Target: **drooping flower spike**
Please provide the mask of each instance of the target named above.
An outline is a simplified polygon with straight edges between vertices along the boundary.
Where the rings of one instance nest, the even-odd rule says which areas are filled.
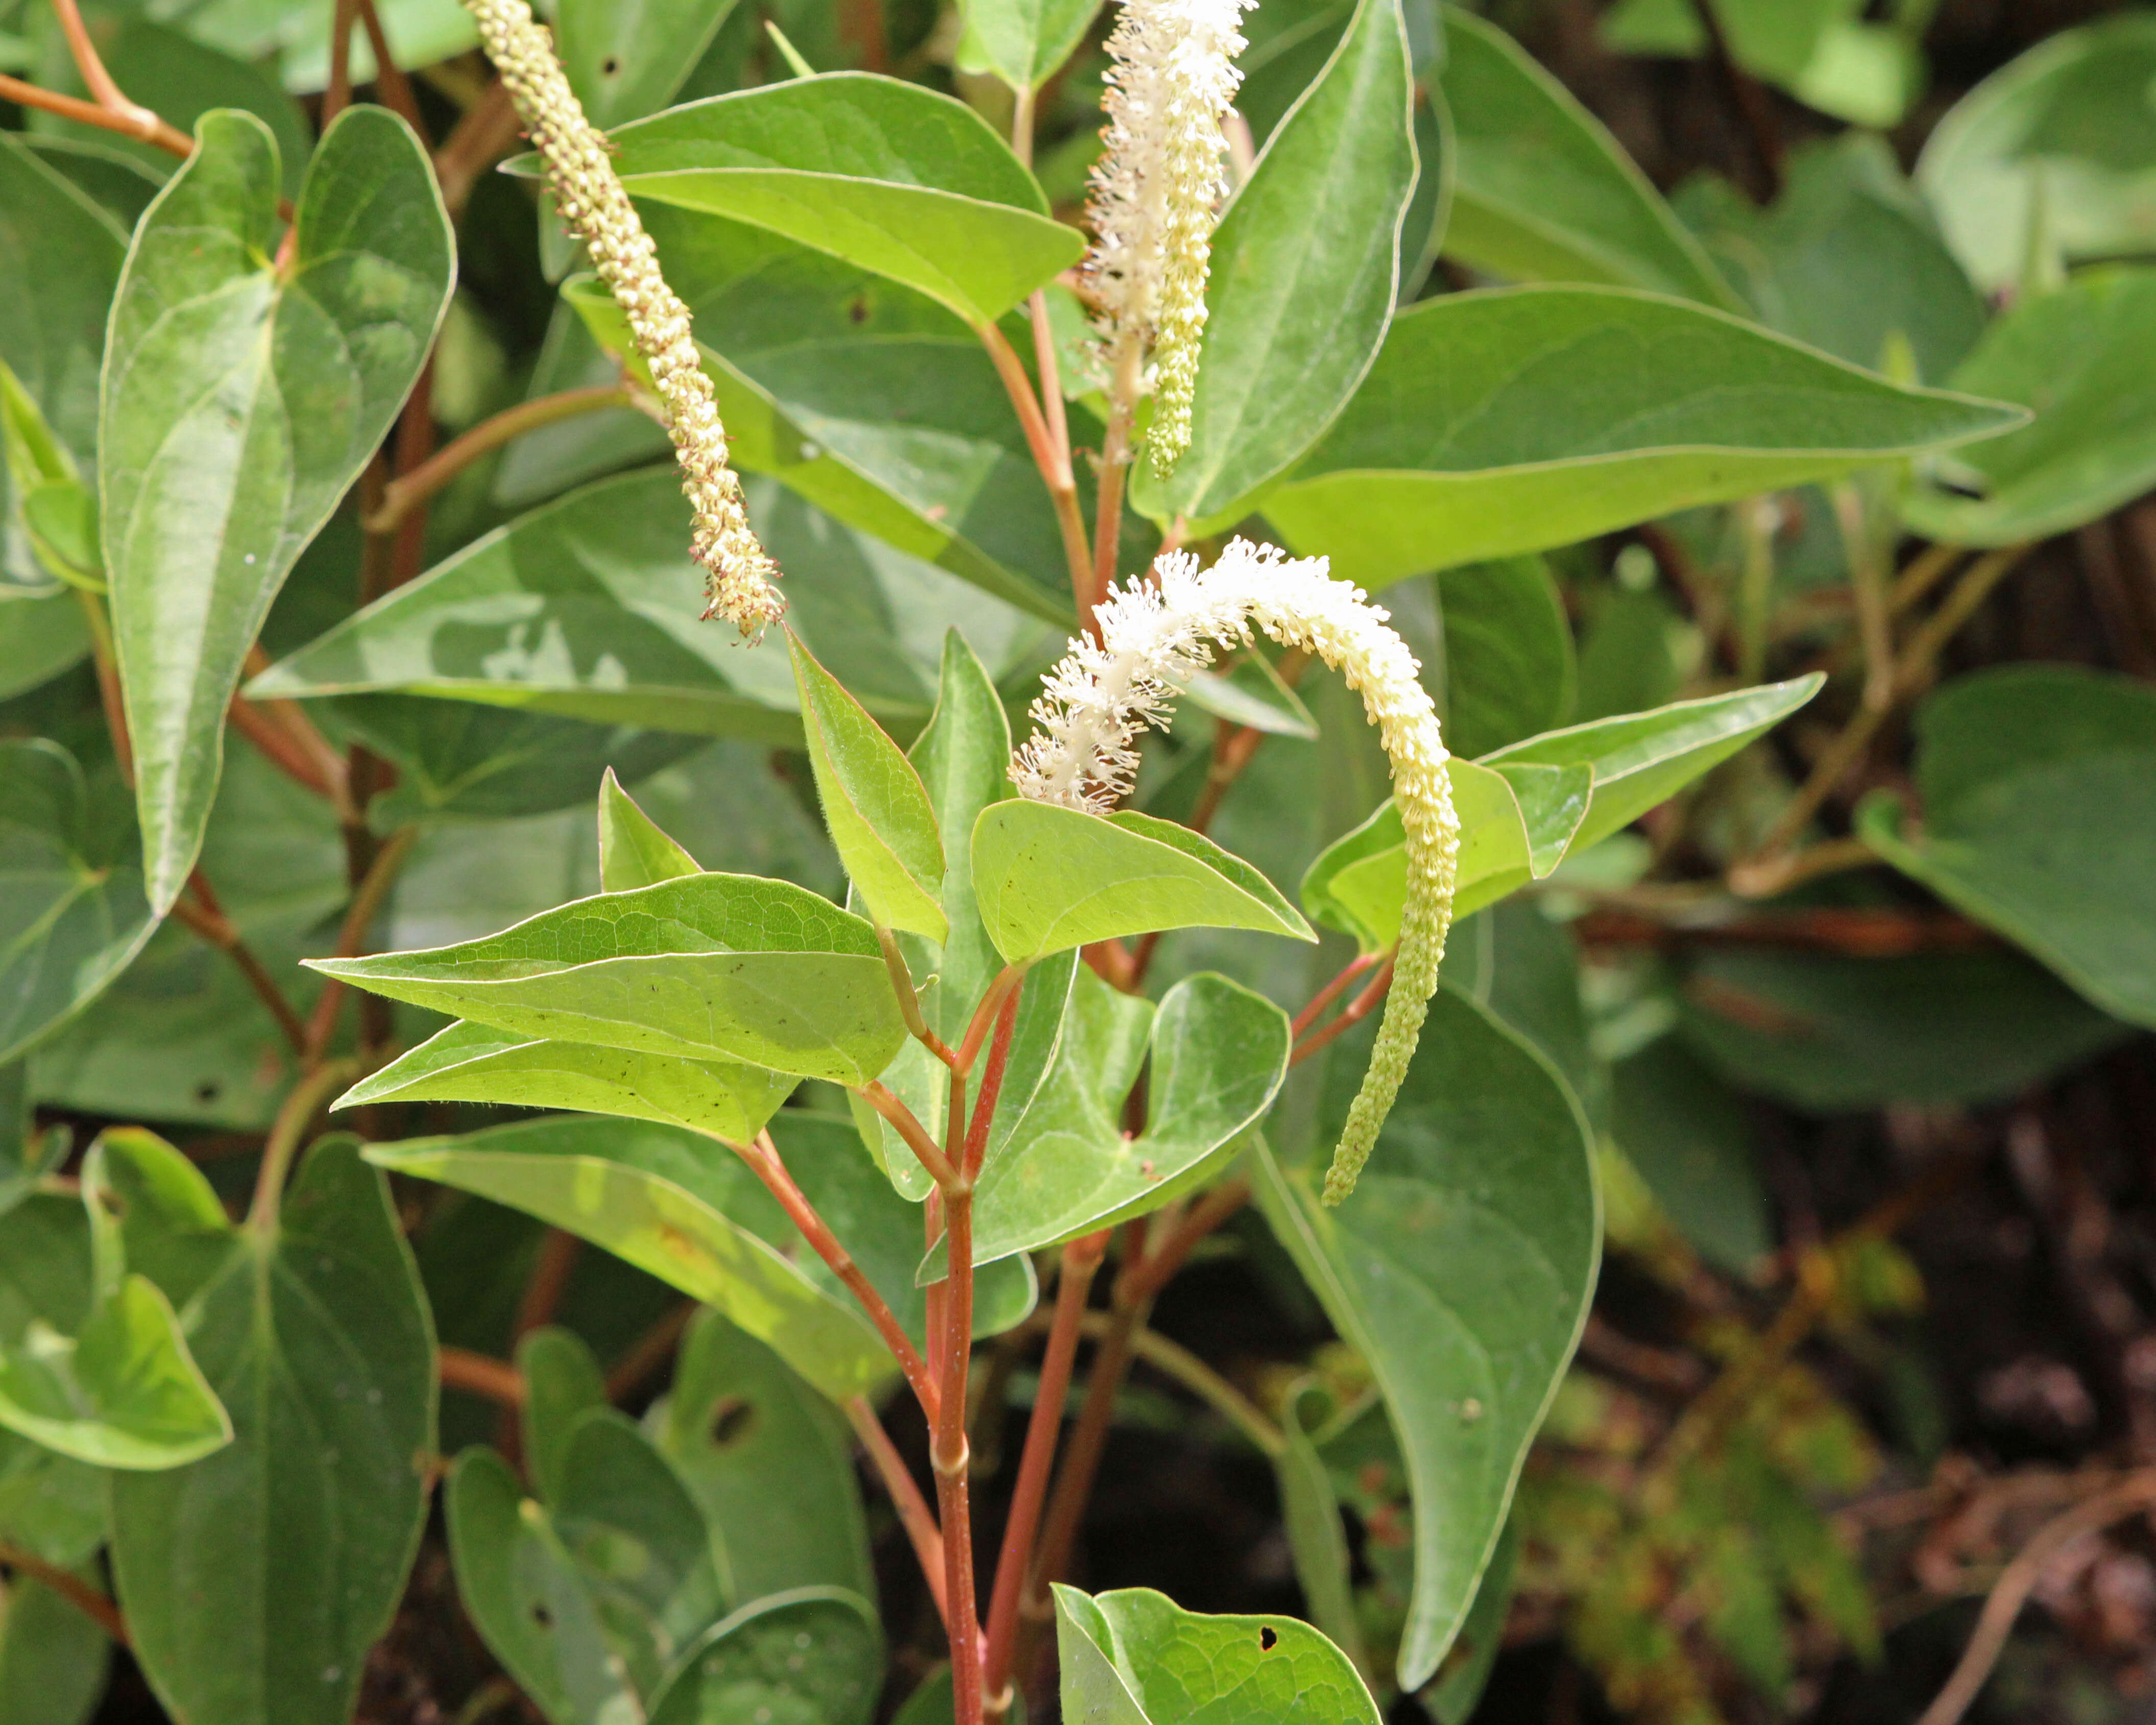
[[[1111,377],[1152,360],[1154,412],[1147,440],[1155,473],[1165,477],[1189,443],[1192,405],[1204,326],[1210,239],[1224,184],[1223,124],[1242,79],[1234,58],[1246,46],[1238,25],[1255,0],[1126,0],[1106,48],[1114,64],[1106,75],[1105,154],[1093,172],[1089,221],[1096,237],[1081,270],[1095,307],[1103,360]]]
[[[1099,638],[1074,637],[1069,655],[1050,671],[1030,712],[1037,728],[1013,758],[1011,779],[1023,796],[1095,814],[1106,814],[1132,785],[1139,734],[1164,720],[1173,700],[1222,646],[1248,644],[1253,624],[1280,644],[1315,653],[1359,692],[1391,762],[1394,795],[1406,835],[1408,886],[1393,980],[1369,1065],[1325,1180],[1324,1201],[1337,1204],[1352,1191],[1404,1078],[1436,985],[1455,892],[1460,834],[1437,717],[1411,651],[1358,588],[1331,578],[1325,558],[1288,560],[1278,550],[1238,539],[1202,574],[1189,552],[1168,553],[1155,562],[1152,583],[1140,579],[1112,593],[1094,614]]]
[[[583,244],[628,321],[636,349],[646,362],[663,401],[694,522],[692,553],[707,572],[707,616],[725,617],[751,638],[783,614],[786,603],[773,583],[780,572],[751,529],[712,388],[696,350],[688,308],[666,285],[652,243],[612,164],[605,140],[584,114],[555,53],[551,35],[523,0],[466,0],[487,53],[510,91],[528,135],[542,155],[564,223]]]

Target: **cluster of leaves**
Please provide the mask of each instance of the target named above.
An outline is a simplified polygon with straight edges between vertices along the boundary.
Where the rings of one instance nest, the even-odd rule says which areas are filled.
[[[1698,1342],[1722,1382],[1756,1385],[1645,1434],[1598,1378],[1568,1376],[1604,1241],[1686,1279],[1753,1274],[1773,1244],[1734,1088],[1812,1110],[1984,1101],[2156,1024],[2147,881],[2156,701],[2144,685],[2062,666],[2012,667],[1934,689],[1944,640],[2025,547],[2097,521],[2156,481],[2156,271],[2115,259],[2145,244],[2155,36],[2144,16],[2053,39],[1946,116],[1912,181],[1856,134],[1800,152],[1766,208],[1702,181],[1669,199],[1509,36],[1428,0],[1265,0],[1251,18],[1242,110],[1258,146],[1216,237],[1192,445],[1170,478],[1140,470],[1116,561],[1244,526],[1379,589],[1442,696],[1465,832],[1455,937],[1420,1050],[1361,1191],[1321,1209],[1306,1165],[1329,1146],[1360,1070],[1361,1036],[1315,1038],[1289,1015],[1398,940],[1406,871],[1382,762],[1346,695],[1261,653],[1205,680],[1107,820],[1013,797],[1010,719],[1075,622],[1064,540],[990,345],[1058,358],[1072,440],[1098,443],[1106,413],[1060,278],[1094,130],[1094,8],[977,0],[962,20],[903,8],[562,2],[563,58],[692,307],[753,517],[788,577],[791,629],[752,648],[698,625],[701,577],[623,321],[528,182],[467,160],[511,145],[460,8],[428,0],[379,8],[411,68],[436,68],[417,117],[454,124],[431,153],[405,117],[311,100],[343,63],[326,4],[95,19],[105,64],[133,99],[194,131],[177,165],[34,105],[0,140],[0,1724],[80,1722],[94,1708],[123,1613],[132,1656],[175,1718],[285,1722],[350,1717],[441,1480],[459,1598],[492,1657],[556,1725],[772,1717],[867,1725],[886,1685],[885,1633],[843,1409],[900,1374],[847,1281],[803,1243],[778,1167],[912,1345],[952,1277],[925,1208],[937,1182],[877,1099],[956,1137],[935,1039],[957,1046],[1012,966],[1026,974],[973,1198],[974,1334],[1028,1322],[1056,1247],[1242,1180],[1353,1360],[1255,1414],[1314,1625],[1183,1611],[1156,1594],[1056,1595],[1065,1707],[1116,1722],[1308,1716],[1367,1725],[1397,1690],[1451,1721],[1473,1708],[1517,1588],[1567,1612],[1572,1645],[1616,1703],[1643,1717],[1705,1720],[1743,1686],[1784,1692],[1805,1647],[1876,1636],[1819,1501],[1863,1483],[1871,1445],[1768,1327],[1725,1302]],[[1999,940],[1861,962],[1767,944],[1583,966],[1583,912],[1662,903],[1649,870],[1789,886],[1777,911],[1861,913],[1933,894]],[[1717,4],[1725,49],[1829,112],[1896,117],[1912,85],[1916,8]],[[1762,737],[1838,675],[1865,684],[1847,737],[1918,696],[1914,774],[1852,812],[1867,873],[1805,880],[1794,847],[1855,759],[1807,799]],[[639,1422],[616,1410],[602,1363],[691,1301],[671,1388]],[[526,1290],[546,1229],[603,1247],[536,1329]],[[1604,19],[1613,43],[1697,51],[1690,8],[1627,3]],[[1815,1317],[1856,1325],[1889,1301],[1856,1244]],[[34,7],[20,17],[20,64],[75,87],[63,30]],[[485,1430],[468,1402],[475,1354],[521,1402],[521,1423]],[[1079,957],[1139,937],[1148,993]],[[909,1725],[952,1717],[947,1678],[907,1703]],[[1712,920],[1744,907],[1717,882],[1679,907]]]

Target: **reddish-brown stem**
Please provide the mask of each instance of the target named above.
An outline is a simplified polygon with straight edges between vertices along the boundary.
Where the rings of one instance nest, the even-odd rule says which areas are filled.
[[[947,1616],[953,1675],[955,1725],[981,1725],[983,1712],[979,1631],[976,1614],[968,1482],[969,1455],[965,1420],[973,1311],[972,1191],[961,1184],[945,1192],[945,1218],[949,1270],[944,1317],[943,1377],[932,1454],[943,1536]],[[963,1080],[952,1075],[954,1114],[963,1096]]]
[[[285,993],[225,914],[199,868],[190,877],[187,891],[174,901],[171,914],[205,941],[228,956],[270,1013],[294,1052],[304,1057],[307,1050],[307,1028]]]
[[[1210,1189],[1153,1248],[1132,1278],[1132,1297],[1150,1301],[1179,1272],[1195,1247],[1249,1203],[1251,1189],[1250,1182],[1238,1175]]]
[[[609,1400],[619,1403],[657,1374],[675,1352],[685,1331],[698,1308],[696,1302],[685,1300],[675,1304],[650,1327],[607,1373],[605,1385]]]
[[[375,89],[381,103],[406,121],[425,148],[432,149],[432,141],[409,81],[396,63],[373,0],[357,0],[357,16],[365,28],[376,62]]]
[[[384,536],[395,531],[414,507],[431,499],[477,459],[530,431],[586,413],[613,408],[634,408],[637,396],[627,384],[603,384],[560,392],[514,405],[479,423],[383,488],[380,500],[363,517],[367,531]]]
[[[1330,1005],[1365,971],[1380,960],[1381,953],[1361,954],[1346,966],[1314,996],[1291,1023],[1291,1038],[1300,1039]]]
[[[1057,458],[1057,475],[1071,488],[1075,509],[1075,487],[1066,408],[1060,384],[1060,370],[1045,290],[1038,290],[1029,298],[1028,309],[1034,340],[1036,365],[1050,441]]]
[[[1023,983],[1025,970],[1021,966],[1008,966],[994,978],[978,1004],[957,1052],[954,1069],[962,1073],[969,1073],[982,1045],[1004,1008],[1006,999],[1014,997]]]
[[[147,130],[141,122],[107,110],[91,102],[45,89],[11,76],[0,74],[0,97],[25,107],[37,109],[105,130],[134,137],[185,159],[193,152],[191,139],[152,116],[152,126]]]
[[[768,1132],[760,1133],[752,1146],[724,1142],[751,1168],[783,1207],[814,1251],[854,1294],[897,1362],[928,1417],[933,1421],[939,1409],[937,1389],[919,1353],[891,1310],[786,1170]]]
[[[319,121],[324,131],[352,102],[352,90],[350,66],[352,32],[356,22],[356,0],[334,0],[331,31],[329,69]]]
[[[401,480],[418,470],[434,453],[435,429],[431,404],[434,369],[434,357],[430,352],[401,412],[395,436],[393,455],[394,475]],[[419,573],[424,562],[428,511],[423,500],[406,508],[391,536],[388,583],[392,590],[408,583]]]
[[[37,1582],[74,1605],[122,1647],[131,1645],[130,1635],[123,1616],[110,1598],[72,1574],[12,1544],[0,1543],[0,1564]]]
[[[53,0],[53,7],[60,23],[72,57],[98,110],[121,123],[113,127],[183,157],[192,153],[192,142],[150,110],[131,100],[121,91],[102,64],[74,0]]]
[[[442,1386],[480,1396],[512,1412],[523,1407],[527,1388],[520,1370],[512,1363],[464,1348],[445,1346],[439,1349],[438,1377]]]
[[[956,1181],[957,1171],[906,1105],[879,1081],[870,1083],[856,1092],[897,1130],[905,1142],[941,1187]]]
[[[237,693],[230,702],[229,716],[234,726],[265,759],[303,788],[326,799],[335,800],[336,788],[321,774],[319,763],[312,760],[299,741],[259,706]]]
[[[927,1024],[921,1009],[918,993],[893,930],[877,924],[875,930],[902,1019],[908,1033],[925,1045],[947,1068],[957,1070],[957,1055]]]
[[[1103,1256],[1110,1234],[1103,1230],[1066,1245],[1062,1253],[1056,1302],[1000,1552],[988,1620],[983,1681],[988,1709],[999,1715],[1007,1712],[1020,1601],[1064,1415],[1071,1372],[1090,1290]]]
[[[883,1482],[911,1544],[938,1613],[948,1630],[949,1614],[946,1585],[946,1563],[942,1538],[933,1514],[914,1478],[886,1431],[875,1411],[864,1397],[855,1396],[843,1404],[849,1420]]]
[[[515,1342],[552,1322],[583,1250],[583,1240],[577,1235],[560,1228],[551,1228],[545,1233],[513,1322],[511,1337]]]
[[[336,957],[357,957],[364,952],[366,937],[382,906],[389,888],[418,836],[417,827],[401,829],[377,848],[341,925]],[[310,1065],[323,1059],[334,1032],[346,988],[341,978],[328,978],[308,1024],[305,1054]]]
[[[1394,973],[1394,956],[1389,952],[1368,984],[1333,1020],[1296,1042],[1291,1057],[1291,1065],[1298,1064],[1317,1052],[1377,1009],[1385,996]]]
[[[460,214],[482,172],[516,146],[519,121],[508,87],[497,80],[465,112],[434,157],[435,171],[446,207],[453,219]]]
[[[985,322],[977,328],[1020,421],[1030,451],[1055,506],[1075,599],[1082,609],[1086,604],[1094,563],[1087,542],[1070,463],[1067,426],[1059,441],[1018,354],[995,325]],[[1044,373],[1043,386],[1051,391],[1052,409],[1057,420],[1063,418],[1060,389],[1050,375]],[[1037,351],[1044,339],[1045,311],[1034,333]]]
[[[988,1064],[959,1158],[964,1178],[969,1184],[978,1178],[985,1153],[989,1131],[1009,1060],[1023,980],[1021,972],[1019,983],[1006,993],[995,1021],[995,1029]]]

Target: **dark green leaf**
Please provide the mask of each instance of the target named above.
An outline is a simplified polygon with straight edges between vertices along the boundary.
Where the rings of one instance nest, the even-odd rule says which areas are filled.
[[[2121,268],[2087,272],[2056,291],[2022,301],[1999,319],[1952,378],[1955,386],[2030,407],[2035,423],[1961,454],[1948,475],[1958,489],[1926,488],[1911,495],[1905,511],[1912,526],[1930,536],[1955,543],[1999,546],[2044,537],[2093,521],[2149,488],[2156,475],[2156,270]]]
[[[554,13],[553,31],[558,53],[572,88],[592,122],[603,129],[653,114],[673,100],[733,9],[732,0],[661,0],[652,5],[624,5],[610,0],[563,0]]]
[[[974,1256],[978,1264],[1055,1244],[1158,1208],[1213,1173],[1270,1106],[1286,1072],[1291,1040],[1286,1015],[1269,1000],[1220,976],[1203,973],[1175,983],[1155,1009],[1142,999],[1122,995],[1081,966],[1053,1067],[1001,1149],[984,1163],[975,1200]],[[1122,1103],[1149,1055],[1146,1124],[1134,1137],[1123,1132]]]
[[[13,583],[0,581],[0,701],[44,685],[90,655],[90,637],[80,594],[69,591],[18,591]]]
[[[1887,859],[1973,917],[2020,943],[2100,1008],[2140,1025],[2156,1025],[2156,928],[2148,914],[2149,884],[2156,867],[2156,808],[2147,792],[2156,778],[2156,691],[2138,680],[2059,665],[1999,667],[1952,683],[1929,697],[1917,716],[1917,784],[1923,803],[1921,831],[1907,831],[1891,796],[1868,802],[1859,814],[1859,834]]]
[[[1617,289],[1532,287],[1444,295],[1402,313],[1358,393],[1320,445],[1260,506],[1299,553],[1329,555],[1334,573],[1373,588],[1424,571],[1568,542],[1686,507],[1783,487],[1992,434],[2019,423],[2015,409],[1936,392],[1902,388],[1708,308]]]
[[[87,1005],[132,961],[156,927],[136,862],[132,824],[115,794],[92,794],[74,759],[53,742],[0,740],[0,1062],[12,1059]]]
[[[1238,505],[1306,452],[1345,406],[1375,358],[1392,311],[1399,280],[1400,229],[1418,172],[1409,118],[1411,74],[1399,0],[1363,0],[1332,59],[1274,134],[1222,218],[1213,243],[1204,351],[1193,408],[1191,444],[1167,481],[1137,484],[1132,501],[1158,518],[1226,519],[1243,513]]]
[[[870,920],[880,927],[915,933],[941,943],[950,932],[940,898],[946,860],[936,817],[919,773],[859,702],[803,647],[789,629],[785,634],[792,660],[807,746],[827,829]]]
[[[1445,739],[1454,752],[1475,759],[1536,733],[1560,726],[1571,715],[1576,673],[1572,632],[1561,597],[1542,558],[1524,557],[1449,571],[1437,581],[1443,621]]]
[[[188,1336],[211,1384],[234,1415],[235,1440],[206,1460],[164,1473],[116,1476],[112,1485],[113,1563],[138,1662],[175,1716],[245,1725],[345,1725],[355,1702],[367,1651],[388,1626],[422,1531],[437,1395],[431,1319],[384,1183],[348,1139],[327,1139],[311,1152],[284,1203],[276,1230],[236,1238],[223,1270],[194,1300]]]
[[[1710,1261],[1739,1277],[1748,1274],[1774,1245],[1769,1207],[1743,1105],[1676,1038],[1666,1037],[1615,1065],[1611,1075],[1611,1128],[1616,1142],[1681,1233]]]
[[[623,127],[613,135],[616,167],[634,195],[760,226],[917,289],[974,324],[992,321],[1075,260],[1083,249],[1078,233],[1051,220],[1039,187],[986,123],[960,103],[920,87],[870,74],[834,72],[696,102]]]
[[[524,1380],[525,1399],[521,1414],[523,1454],[536,1494],[542,1502],[557,1506],[563,1499],[563,1478],[572,1439],[580,1417],[588,1411],[609,1406],[604,1376],[589,1347],[574,1332],[552,1325],[530,1332],[518,1342],[515,1363]]]
[[[1457,6],[1445,8],[1446,52],[1440,84],[1455,135],[1455,189],[1442,249],[1471,266],[1514,280],[1604,284],[1650,290],[1732,311],[1734,297],[1697,243],[1601,121],[1502,30]]]
[[[880,953],[868,924],[798,886],[750,876],[704,874],[622,894],[601,895],[550,911],[490,938],[436,950],[366,958],[308,961],[312,967],[390,997],[470,1018],[530,1039],[575,1038],[597,1045],[701,1060],[742,1061],[858,1086],[876,1077],[906,1036]]]
[[[1285,1526],[1299,1580],[1313,1625],[1347,1655],[1367,1685],[1374,1673],[1356,1610],[1351,1580],[1352,1558],[1338,1501],[1327,1468],[1305,1425],[1305,1408],[1322,1404],[1323,1399],[1314,1380],[1306,1379],[1284,1399],[1281,1453],[1272,1457]]]
[[[1159,1593],[1137,1588],[1091,1597],[1060,1583],[1055,1589],[1064,1714],[1091,1725],[1229,1725],[1229,1722],[1293,1718],[1313,1725],[1378,1725],[1381,1715],[1348,1657],[1317,1630],[1290,1617],[1210,1616],[1184,1611]]]
[[[742,1721],[798,1721],[800,1725],[866,1725],[873,1718],[882,1680],[884,1654],[881,1629],[869,1604],[853,1592],[836,1588],[809,1588],[757,1600],[715,1625],[685,1655],[678,1671],[653,1704],[652,1725],[734,1725]]]
[[[753,1601],[794,1588],[833,1585],[871,1599],[876,1591],[867,1527],[849,1431],[829,1407],[767,1347],[715,1311],[704,1311],[693,1318],[676,1362],[671,1389],[653,1421],[653,1437],[679,1473],[726,1553],[736,1598]]]
[[[1288,1175],[1261,1144],[1255,1156],[1261,1205],[1342,1335],[1369,1363],[1403,1445],[1414,1502],[1415,1584],[1399,1659],[1402,1687],[1417,1689],[1435,1672],[1466,1617],[1500,1532],[1523,1458],[1583,1325],[1600,1253],[1599,1212],[1586,1126],[1568,1090],[1545,1059],[1466,999],[1440,989],[1399,1101],[1354,1198],[1334,1210],[1322,1208],[1303,1173]],[[1328,1076],[1340,1111],[1360,1075],[1336,1062]]]
[[[283,578],[375,449],[419,370],[447,301],[454,269],[451,234],[425,155],[403,122],[381,108],[350,108],[327,132],[298,200],[296,250],[285,267],[274,262],[278,148],[259,120],[220,110],[203,118],[198,146],[138,228],[114,305],[100,419],[102,536],[111,580],[114,631],[136,761],[150,900],[162,909],[178,894],[196,859],[217,788],[226,703]]]
[[[10,1433],[0,1433],[0,1540],[60,1567],[72,1568],[91,1559],[107,1540],[105,1471],[61,1455]]]
[[[984,809],[973,835],[973,875],[983,919],[991,939],[1007,960],[1019,963],[1096,941],[1156,930],[1196,926],[1249,928],[1299,938],[1313,938],[1303,920],[1260,872],[1185,827],[1129,811],[1105,819],[1046,803],[1014,799]]]
[[[0,1594],[0,1717],[11,1725],[87,1725],[105,1687],[110,1655],[105,1633],[74,1603],[20,1573]]]

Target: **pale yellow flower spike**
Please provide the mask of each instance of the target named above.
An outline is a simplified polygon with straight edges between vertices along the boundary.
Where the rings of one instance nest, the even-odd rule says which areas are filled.
[[[1010,777],[1022,796],[1105,815],[1130,788],[1138,762],[1133,744],[1142,730],[1165,719],[1172,699],[1209,662],[1216,645],[1248,643],[1253,623],[1280,644],[1315,653],[1359,692],[1392,763],[1394,797],[1406,834],[1408,886],[1392,984],[1368,1067],[1325,1180],[1324,1202],[1335,1205],[1352,1192],[1404,1077],[1436,986],[1455,894],[1460,833],[1437,718],[1411,651],[1358,588],[1331,578],[1324,558],[1286,560],[1279,551],[1239,539],[1202,575],[1190,553],[1168,553],[1155,562],[1152,583],[1140,580],[1113,593],[1095,614],[1100,639],[1073,638],[1070,654],[1050,672],[1031,712],[1037,729],[1014,756]]]
[[[693,340],[689,310],[663,280],[654,248],[612,164],[605,140],[585,116],[555,53],[551,36],[522,0],[465,0],[488,54],[510,91],[528,135],[543,157],[562,219],[584,245],[623,313],[661,397],[695,521],[691,552],[707,571],[708,616],[724,617],[752,638],[783,614],[786,604],[773,583],[780,572],[751,529],[710,380],[704,372]]]

